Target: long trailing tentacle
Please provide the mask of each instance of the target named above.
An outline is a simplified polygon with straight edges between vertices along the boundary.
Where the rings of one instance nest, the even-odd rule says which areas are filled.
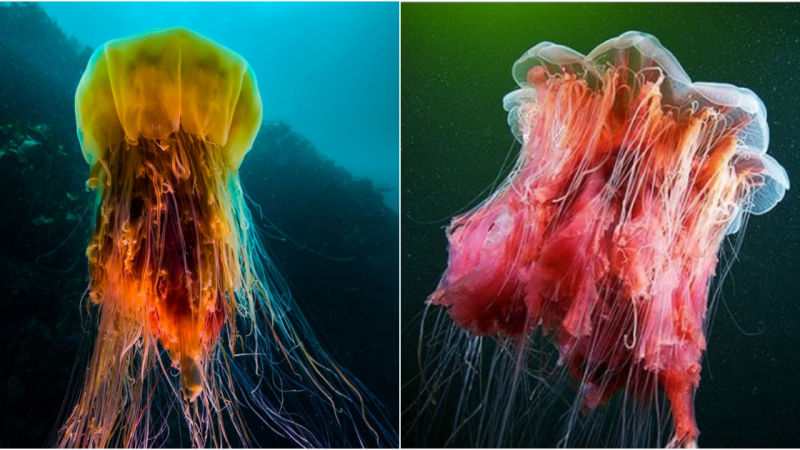
[[[163,427],[154,426],[150,415],[160,409],[177,410],[183,417],[193,446],[258,445],[244,413],[245,409],[277,434],[297,446],[397,446],[396,434],[381,403],[321,347],[258,235],[236,171],[225,164],[215,144],[182,131],[158,142],[141,139],[134,145],[127,142],[97,158],[108,161],[95,166],[88,184],[98,190],[99,204],[95,229],[88,251],[92,278],[88,306],[95,305],[100,325],[81,396],[59,434],[60,446],[152,445],[166,439]],[[233,440],[228,428],[232,427],[237,437]]]

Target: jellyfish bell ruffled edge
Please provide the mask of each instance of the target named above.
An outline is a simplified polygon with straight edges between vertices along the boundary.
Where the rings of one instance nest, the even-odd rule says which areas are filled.
[[[94,52],[78,85],[75,100],[77,132],[85,160],[92,166],[103,153],[125,141],[134,144],[139,137],[154,140],[164,139],[181,129],[218,145],[230,167],[237,170],[252,146],[261,124],[263,107],[255,73],[247,61],[236,52],[202,35],[183,27],[152,29],[135,35],[108,41]]]
[[[695,109],[710,107],[721,111],[733,121],[746,119],[748,123],[737,132],[737,159],[747,164],[760,166],[761,180],[750,194],[745,197],[726,234],[734,234],[740,230],[745,213],[762,215],[774,208],[784,197],[791,184],[786,170],[771,156],[766,153],[769,146],[769,131],[766,108],[763,102],[752,90],[725,83],[693,82],[676,58],[655,36],[637,31],[628,31],[599,45],[586,56],[568,47],[545,41],[529,49],[513,64],[512,77],[520,87],[503,97],[503,107],[508,113],[508,123],[517,140],[524,144],[529,138],[525,120],[519,120],[528,108],[535,107],[537,92],[531,81],[531,71],[538,67],[551,74],[569,74],[583,78],[591,88],[601,87],[604,71],[624,61],[632,77],[640,77],[640,81],[654,81],[663,74],[663,81],[660,87],[663,104],[680,108],[689,106]]]

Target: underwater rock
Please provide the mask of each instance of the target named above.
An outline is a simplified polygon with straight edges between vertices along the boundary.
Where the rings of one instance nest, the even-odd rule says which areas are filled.
[[[40,215],[40,216],[33,220],[32,222],[36,225],[38,226],[44,224],[48,225],[53,223],[55,219],[44,217],[44,215]]]
[[[16,150],[19,153],[36,146],[41,145],[41,143],[37,141],[30,139],[25,139],[19,146]]]
[[[82,159],[75,136],[74,92],[93,50],[87,46],[82,46],[73,38],[68,38],[53,19],[48,16],[41,6],[35,3],[12,3],[0,4],[0,60],[4,61],[0,75],[0,123],[15,121],[49,124],[40,129],[34,128],[30,138],[43,142],[35,133],[39,131],[48,134],[55,134],[76,160]]]

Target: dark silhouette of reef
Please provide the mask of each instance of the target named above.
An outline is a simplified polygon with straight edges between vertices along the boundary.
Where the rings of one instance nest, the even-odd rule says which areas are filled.
[[[278,123],[263,123],[253,148],[239,169],[244,189],[260,207],[265,218],[260,217],[258,208],[250,206],[257,226],[276,237],[265,239],[271,255],[289,281],[298,302],[312,325],[323,334],[320,338],[324,345],[385,404],[397,428],[399,353],[398,329],[399,317],[399,216],[384,204],[382,195],[375,190],[370,180],[354,178],[350,173],[318,154],[312,143],[290,129],[289,125]],[[271,227],[270,223],[289,236],[285,240]]]
[[[78,145],[75,135],[74,91],[93,51],[87,46],[82,46],[73,38],[67,38],[52,18],[36,3],[11,3],[7,6],[0,6],[0,60],[2,64],[0,71],[0,122],[5,123],[14,121],[50,124],[54,129],[54,133],[75,158],[80,162],[80,152],[73,152]]]
[[[0,446],[38,447],[47,445],[67,391],[81,342],[88,338],[80,323],[87,310],[80,299],[88,284],[85,250],[93,221],[91,197],[84,184],[88,174],[75,133],[74,91],[92,51],[67,38],[37,4],[13,4],[0,7],[0,55],[5,63],[0,70],[0,248],[0,285],[3,291],[0,363]],[[357,179],[315,151],[314,146],[284,123],[265,123],[240,172],[243,186],[262,211],[250,205],[257,225],[265,231],[267,247],[292,287],[299,304],[325,346],[385,404],[397,429],[398,393],[398,354],[399,216],[384,205],[382,197],[369,180]],[[176,439],[166,445],[181,445]]]

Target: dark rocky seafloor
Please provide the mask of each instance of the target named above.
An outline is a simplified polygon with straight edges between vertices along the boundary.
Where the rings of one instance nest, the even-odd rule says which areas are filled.
[[[65,397],[81,341],[86,337],[81,327],[81,316],[86,314],[81,298],[88,284],[85,250],[93,220],[91,207],[87,209],[91,196],[84,186],[89,167],[82,158],[75,131],[74,92],[92,50],[67,37],[37,4],[12,4],[0,7],[0,150],[0,284],[2,288],[2,349],[0,353],[0,447],[39,447],[47,445]],[[290,283],[298,303],[326,347],[383,402],[397,428],[398,394],[398,290],[399,284],[398,215],[385,206],[381,196],[367,179],[356,179],[317,152],[312,144],[283,123],[264,123],[252,150],[240,169],[243,186],[252,199],[261,206],[264,215],[292,239],[266,239],[269,251]],[[269,227],[257,210],[252,211],[259,228]]]

